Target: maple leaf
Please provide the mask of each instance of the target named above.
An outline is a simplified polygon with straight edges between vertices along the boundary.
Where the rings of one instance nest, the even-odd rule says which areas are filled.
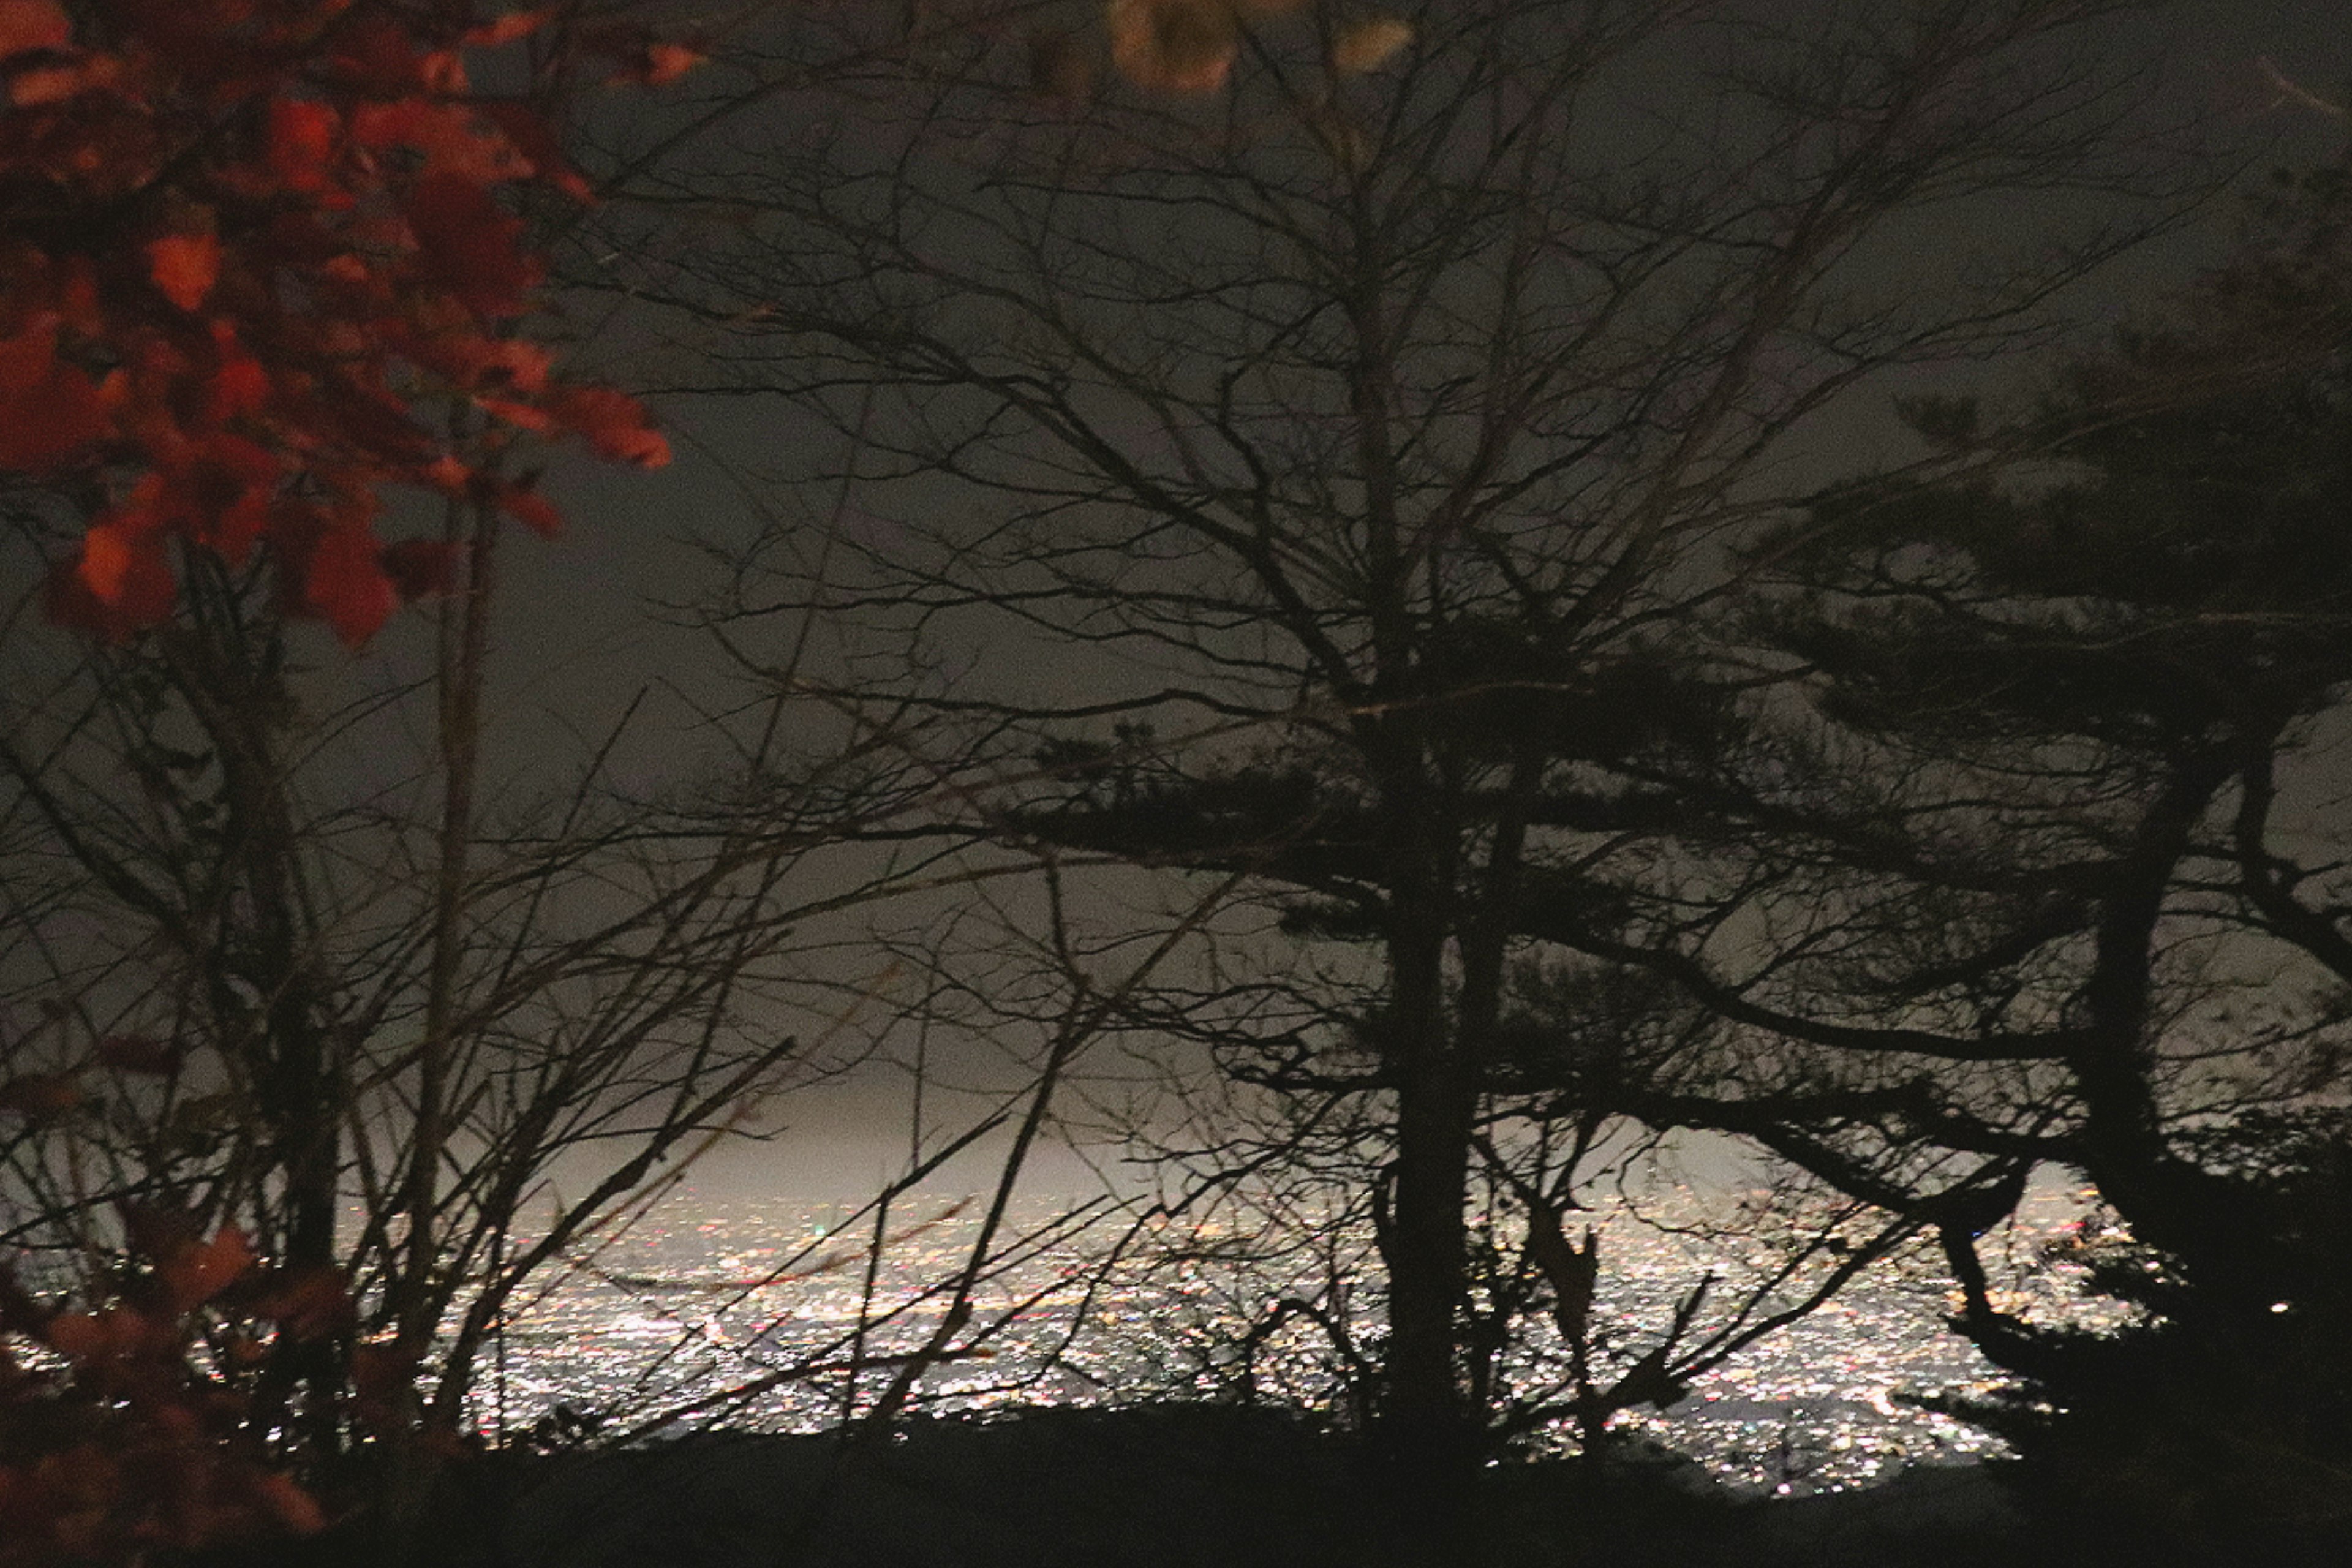
[[[216,321],[212,331],[220,364],[205,388],[204,406],[206,422],[217,424],[262,410],[269,401],[273,384],[268,368],[238,342],[233,324]]]
[[[663,86],[674,81],[705,62],[709,57],[695,49],[677,43],[653,43],[645,50],[645,68],[636,79],[648,86]]]
[[[351,1355],[351,1373],[353,1389],[352,1410],[363,1425],[380,1432],[394,1427],[402,1419],[402,1396],[410,1388],[417,1360],[415,1353],[382,1342],[358,1345]]]
[[[1411,44],[1414,36],[1412,25],[1396,17],[1376,17],[1358,23],[1343,30],[1331,45],[1331,68],[1339,74],[1365,74],[1381,68]]]
[[[519,485],[507,485],[499,489],[498,499],[500,508],[544,537],[552,537],[562,531],[562,519],[559,510],[534,488]]]
[[[594,199],[593,188],[563,155],[551,130],[527,104],[509,100],[483,103],[476,106],[482,118],[496,125],[530,163],[536,177],[576,201],[587,204]]]
[[[47,1121],[68,1113],[81,1103],[82,1096],[71,1075],[58,1073],[25,1074],[0,1084],[0,1110],[13,1111],[31,1121]]]
[[[509,12],[466,32],[462,40],[468,47],[493,48],[518,40],[536,31],[555,15],[555,7]]]
[[[566,426],[581,434],[600,455],[643,468],[657,468],[668,463],[671,454],[667,441],[649,426],[643,407],[628,395],[604,387],[573,387],[565,389],[556,401],[554,414]]]
[[[208,234],[168,235],[150,242],[146,247],[152,279],[167,299],[184,311],[196,311],[217,281],[222,259],[222,248],[217,237]]]
[[[36,50],[64,48],[71,42],[71,23],[61,8],[50,0],[0,0],[0,59]]]
[[[79,557],[68,573],[59,574],[68,585],[52,590],[50,614],[63,624],[79,625],[118,641],[139,630],[159,624],[169,615],[176,592],[176,578],[165,554],[162,534],[141,517],[117,513],[92,526],[85,534]]]
[[[446,289],[484,320],[518,315],[526,305],[526,291],[541,280],[543,268],[518,244],[524,228],[523,221],[506,211],[478,183],[454,174],[444,172],[426,174],[410,193],[404,212],[418,246],[417,276]]]
[[[270,169],[292,192],[325,197],[340,190],[331,172],[342,123],[333,107],[317,101],[279,98],[270,101],[267,152]]]
[[[157,1267],[157,1275],[166,1288],[171,1310],[175,1316],[206,1301],[255,1265],[257,1258],[242,1229],[225,1225],[211,1240],[186,1247]]]
[[[511,398],[478,395],[475,400],[478,406],[510,426],[542,435],[556,433],[561,427],[555,416],[535,405]]]
[[[363,527],[346,525],[325,528],[310,543],[301,573],[304,608],[325,618],[348,647],[361,647],[375,634],[399,602],[397,589],[385,569],[371,532]]]
[[[94,1054],[99,1063],[121,1071],[162,1076],[176,1071],[184,1055],[174,1044],[143,1036],[110,1036],[99,1040]]]
[[[1107,14],[1112,61],[1128,79],[1147,89],[1176,94],[1202,94],[1223,87],[1239,51],[1239,28],[1232,5],[1224,0],[1110,0]]]
[[[44,475],[65,466],[106,433],[109,422],[95,384],[79,369],[55,358],[57,322],[53,320],[37,324],[0,343],[0,468]]]
[[[87,113],[44,112],[42,138],[0,139],[0,181],[23,180],[64,205],[113,210],[133,191],[171,226],[143,238],[131,260],[32,241],[0,252],[0,469],[43,480],[77,468],[116,488],[44,592],[57,621],[122,640],[169,617],[179,588],[173,549],[199,544],[235,563],[272,544],[282,606],[327,619],[346,642],[362,642],[397,602],[439,590],[452,565],[424,543],[380,548],[363,519],[376,491],[397,483],[475,494],[474,467],[517,438],[579,434],[599,456],[653,468],[670,451],[632,399],[560,380],[545,345],[510,330],[546,271],[505,195],[526,180],[587,200],[593,194],[529,101],[471,97],[467,52],[508,47],[562,13],[547,5],[478,17],[472,7],[347,7],[337,0],[125,0],[97,45],[76,49],[68,13],[55,0],[0,0],[0,55],[16,103],[35,73],[66,73],[38,87],[44,103],[89,94]],[[666,82],[700,61],[698,51],[626,26],[583,30],[585,54],[632,60],[641,79]],[[452,446],[419,400],[470,396],[498,422]],[[485,483],[478,493],[540,531],[553,531],[557,513],[534,489]],[[315,496],[341,495],[329,521]]]
[[[413,100],[360,105],[351,116],[350,132],[354,142],[372,149],[407,147],[424,153],[429,174],[453,176],[483,186],[527,177],[534,171],[529,159],[493,123],[478,115],[469,104]]]
[[[380,566],[402,602],[451,592],[457,582],[457,565],[462,555],[459,547],[446,542],[413,539],[396,542],[384,547],[380,553]]]
[[[253,1314],[277,1321],[288,1333],[298,1339],[317,1339],[345,1331],[356,1322],[357,1306],[340,1274],[330,1266],[310,1266],[275,1272],[263,1281],[247,1304]]]
[[[311,1495],[289,1477],[272,1470],[254,1473],[250,1483],[271,1514],[289,1532],[305,1535],[318,1533],[327,1526],[327,1515]]]

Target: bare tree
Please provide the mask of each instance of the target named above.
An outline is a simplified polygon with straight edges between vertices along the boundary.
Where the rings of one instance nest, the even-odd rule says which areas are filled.
[[[1293,1153],[1355,1162],[1387,1277],[1379,1429],[1403,1474],[1451,1477],[1475,1449],[1469,1391],[1471,1187],[1494,1122],[1519,964],[1560,911],[1607,907],[1619,865],[1659,823],[1644,762],[1723,745],[1727,705],[1682,628],[1734,579],[1733,546],[1772,518],[1844,400],[1890,370],[2011,353],[2045,338],[2061,289],[2147,232],[2153,146],[2099,32],[2131,7],[1930,4],[1769,24],[1735,6],[1496,2],[1409,9],[1372,41],[1320,5],[1234,33],[1239,73],[1213,103],[1133,94],[1023,112],[1004,84],[1034,64],[976,47],[914,107],[868,105],[855,137],[794,123],[744,157],[644,181],[623,217],[635,297],[672,304],[709,365],[677,392],[786,400],[851,436],[845,525],[824,535],[823,591],[745,585],[732,626],[815,605],[933,649],[940,668],[886,700],[958,715],[1043,760],[1050,785],[999,793],[972,819],[1011,837],[1093,850],[1145,869],[1234,877],[1264,902],[1201,926],[1193,968],[1135,1001],[1133,1038],[1193,1041],[1297,1111]],[[2065,201],[2094,220],[2005,254],[1969,223],[2006,201]],[[772,561],[807,560],[807,534],[772,541]]]
[[[919,844],[887,862],[844,839],[887,837],[887,821],[937,785],[881,736],[805,759],[784,751],[786,696],[739,718],[731,803],[682,789],[667,801],[625,795],[603,765],[637,714],[635,705],[562,788],[493,806],[480,694],[488,666],[495,522],[476,519],[468,587],[446,605],[421,677],[362,691],[339,655],[307,668],[304,631],[279,614],[267,580],[190,551],[184,606],[163,628],[116,647],[33,631],[11,639],[1,815],[11,1116],[0,1124],[7,1246],[45,1263],[51,1285],[121,1268],[125,1245],[238,1226],[286,1289],[357,1303],[334,1342],[283,1335],[261,1362],[225,1360],[306,1464],[331,1468],[364,1435],[404,1451],[410,1433],[459,1428],[483,1353],[527,1282],[579,1248],[624,1205],[720,1135],[761,1128],[779,1091],[841,1071],[856,1056],[861,1011],[887,1007],[883,983],[827,949],[815,931],[833,913],[940,876]]]

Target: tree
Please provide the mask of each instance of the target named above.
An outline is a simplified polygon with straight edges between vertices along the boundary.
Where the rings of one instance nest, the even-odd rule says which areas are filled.
[[[16,542],[49,560],[48,613],[105,643],[78,661],[17,637],[5,755],[10,996],[40,1022],[13,1030],[0,1100],[12,1249],[85,1266],[79,1312],[9,1287],[0,1327],[66,1354],[77,1383],[62,1392],[13,1376],[5,1482],[27,1549],[107,1553],[200,1541],[262,1517],[315,1523],[316,1508],[274,1474],[219,1468],[223,1438],[299,1456],[312,1479],[359,1436],[355,1408],[394,1449],[415,1452],[415,1371],[451,1311],[465,1307],[432,1398],[441,1427],[465,1399],[471,1357],[521,1278],[793,1054],[790,1041],[723,1036],[750,978],[772,953],[779,845],[652,858],[574,798],[561,845],[520,840],[487,876],[474,794],[489,589],[501,513],[551,531],[557,515],[516,461],[542,438],[576,433],[603,456],[652,467],[667,450],[631,398],[560,377],[527,315],[544,269],[511,203],[529,187],[585,200],[539,111],[583,69],[660,78],[692,58],[630,26],[564,28],[506,99],[473,92],[467,74],[548,25],[546,13],[478,18],[473,5],[18,3],[0,11],[0,458]],[[374,634],[397,601],[444,590],[436,753],[414,817],[380,816],[383,757],[335,755],[323,739],[381,708],[310,710],[331,685],[299,669],[288,617],[320,616],[352,646]],[[556,1152],[618,1139],[627,1147],[541,1238],[513,1237],[515,1213]],[[556,894],[634,869],[638,900],[601,927],[551,922]],[[441,503],[439,536],[381,543],[374,521],[403,485]],[[32,1411],[87,1405],[100,1443],[49,1453]],[[339,1234],[355,1169],[372,1214],[356,1240]],[[341,809],[312,805],[322,774],[362,792]],[[209,1370],[185,1354],[195,1331],[210,1342]],[[209,1486],[227,1502],[180,1508]],[[107,1427],[110,1407],[148,1422]]]
[[[1773,511],[1774,467],[1843,395],[1892,367],[1999,353],[2036,339],[2051,294],[2144,232],[2128,201],[2071,247],[1920,277],[1887,265],[1907,233],[2009,193],[2127,193],[2139,175],[2108,139],[2127,112],[2116,80],[2080,55],[2108,7],[1922,5],[1775,32],[1725,6],[1495,3],[1418,8],[1360,29],[1322,5],[1278,16],[1177,4],[1114,6],[1108,49],[1135,86],[1075,110],[1083,37],[1041,33],[1019,62],[978,39],[916,109],[871,114],[853,140],[788,126],[746,162],[676,171],[636,195],[694,233],[627,232],[631,297],[666,300],[708,331],[709,372],[680,392],[791,398],[845,433],[857,512],[802,565],[818,591],[744,589],[734,627],[818,604],[972,665],[961,681],[892,690],[884,700],[961,715],[1043,761],[1045,781],[974,796],[976,829],[1151,869],[1239,879],[1274,916],[1202,922],[1195,985],[1165,985],[1130,1012],[1137,1035],[1206,1043],[1234,1076],[1288,1106],[1288,1147],[1226,1150],[1243,1169],[1327,1149],[1379,1173],[1357,1189],[1378,1215],[1387,1302],[1378,1424],[1397,1470],[1444,1490],[1477,1447],[1466,1396],[1471,1185],[1481,1138],[1511,1145],[1503,1053],[1528,956],[1562,916],[1612,907],[1618,863],[1659,826],[1645,769],[1716,746],[1729,710],[1678,628],[1729,581],[1729,548]],[[1663,124],[1639,109],[1659,75],[1703,79],[1714,108],[1704,126]],[[1008,108],[1007,75],[1034,72],[1046,100]],[[1214,105],[1168,99],[1231,81]]]
[[[1703,1125],[1748,1134],[1865,1200],[1937,1229],[1961,1296],[1955,1321],[1996,1363],[2034,1380],[2018,1408],[1992,1413],[2116,1520],[2167,1532],[2342,1532],[2347,1462],[2347,1066],[2342,799],[2330,770],[2352,678],[2346,521],[2352,512],[2346,177],[2340,166],[2280,184],[2242,254],[2102,354],[2079,360],[2039,407],[2006,423],[1954,401],[1914,404],[1916,426],[1990,468],[1965,481],[1863,483],[1830,493],[1776,552],[1751,623],[1780,661],[1774,747],[1692,784],[1693,821],[1713,821],[1744,916],[1714,942],[1669,939],[1672,908],[1586,932],[1591,952],[1643,964],[1738,1026],[1773,1037],[1713,1084],[1630,1084],[1615,1101],[1658,1125]],[[2124,1229],[2086,1252],[2095,1287],[2146,1312],[2142,1328],[2114,1342],[2017,1318],[1989,1289],[1975,1241],[2045,1168],[2087,1178]],[[2053,1428],[2031,1412],[2032,1392],[2074,1411]]]
[[[78,16],[47,0],[11,5],[0,47],[8,67],[5,373],[8,442],[0,467],[37,480],[86,526],[79,553],[54,584],[52,614],[116,637],[163,621],[173,600],[173,542],[185,539],[239,566],[264,542],[282,563],[286,599],[357,644],[379,627],[395,600],[452,581],[454,541],[379,545],[372,523],[389,484],[501,507],[544,529],[556,520],[528,480],[500,477],[501,453],[527,437],[577,431],[606,456],[656,465],[667,450],[626,396],[552,378],[549,351],[515,329],[544,269],[497,192],[534,183],[584,199],[587,184],[563,163],[528,100],[477,97],[467,85],[467,52],[500,48],[538,27],[536,13],[477,24],[473,8],[278,1],[180,6],[92,5]],[[439,405],[463,416],[446,435],[422,417]]]
[[[955,879],[893,822],[938,785],[887,730],[824,750],[791,677],[706,721],[719,777],[628,795],[606,769],[644,722],[642,696],[566,782],[509,784],[488,699],[501,545],[513,522],[554,531],[535,464],[548,440],[575,434],[603,458],[657,467],[668,449],[630,397],[559,374],[541,251],[593,195],[554,129],[583,85],[667,81],[700,55],[624,19],[396,4],[51,6],[0,7],[7,342],[0,370],[11,556],[48,579],[47,609],[91,640],[12,630],[0,752],[0,994],[15,1008],[0,1078],[0,1242],[32,1289],[0,1291],[0,1331],[67,1356],[70,1378],[9,1378],[0,1515],[33,1550],[127,1553],[319,1519],[361,1499],[396,1528],[465,1433],[483,1356],[535,1278],[571,1263],[717,1136],[757,1127],[776,1090],[843,1068],[877,997],[807,929],[865,900]],[[371,641],[402,597],[430,599],[427,647],[376,647],[363,670],[320,652],[301,623],[320,617],[352,647]],[[849,1410],[877,1367],[897,1386],[968,1343],[868,1361],[865,1321],[847,1348]],[[992,1223],[955,1286],[963,1294],[1013,1246]],[[375,525],[422,502],[438,533],[382,544]]]

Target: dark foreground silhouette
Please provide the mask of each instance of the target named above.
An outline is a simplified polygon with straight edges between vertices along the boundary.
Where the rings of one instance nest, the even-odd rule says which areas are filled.
[[[1660,1459],[1597,1468],[1565,1462],[1499,1466],[1487,1470],[1466,1538],[1432,1545],[1360,1466],[1349,1442],[1270,1411],[1171,1404],[1118,1411],[1038,1409],[987,1420],[922,1420],[876,1442],[848,1443],[835,1436],[704,1436],[625,1452],[480,1457],[458,1468],[414,1551],[414,1561],[438,1568],[1419,1568],[1434,1563],[1544,1568],[1940,1568],[2257,1563],[2265,1568],[2352,1562],[2336,1541],[2198,1542],[2025,1509],[1998,1468],[1920,1468],[1876,1489],[1791,1500],[1755,1500],[1713,1486],[1696,1467]],[[365,1563],[381,1542],[362,1528],[310,1543],[302,1563]]]

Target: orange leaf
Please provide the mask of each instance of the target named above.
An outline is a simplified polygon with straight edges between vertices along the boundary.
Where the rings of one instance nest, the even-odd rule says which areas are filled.
[[[125,575],[123,594],[119,603],[100,599],[91,589],[82,571],[82,556],[53,572],[45,585],[45,613],[55,624],[93,633],[118,643],[168,616],[176,583],[160,550],[142,554]]]
[[[540,9],[509,12],[486,24],[472,28],[464,35],[463,41],[468,47],[488,48],[499,47],[521,38],[537,30],[554,14],[552,6]]]
[[[539,434],[551,434],[558,428],[555,418],[539,407],[511,399],[480,395],[476,400],[478,405],[507,424]]]
[[[645,51],[645,67],[640,79],[648,86],[663,86],[674,81],[706,61],[708,56],[688,47],[673,43],[653,43]]]
[[[64,48],[71,42],[71,23],[62,9],[50,0],[0,0],[0,59],[32,50]]]
[[[79,58],[66,58],[64,62],[17,68],[8,76],[7,100],[18,108],[30,108],[66,101],[90,90],[112,87],[124,73],[119,58],[100,55]]]
[[[502,509],[546,538],[561,533],[562,524],[562,515],[556,507],[536,489],[522,486],[504,486],[499,492],[499,503]]]
[[[194,311],[202,303],[217,280],[222,251],[218,239],[211,234],[173,235],[151,241],[146,247],[152,278],[157,288],[183,311]]]
[[[667,440],[649,426],[645,412],[635,400],[610,388],[573,386],[562,394],[554,411],[557,419],[583,437],[601,456],[650,468],[666,465],[672,455]]]
[[[1213,91],[1224,84],[1239,50],[1238,26],[1231,5],[1223,0],[1110,0],[1107,16],[1112,61],[1131,82],[1149,90],[1194,95]]]
[[[1411,44],[1414,36],[1412,25],[1397,17],[1376,17],[1348,27],[1333,41],[1331,51],[1332,68],[1339,74],[1363,74],[1381,68]]]

